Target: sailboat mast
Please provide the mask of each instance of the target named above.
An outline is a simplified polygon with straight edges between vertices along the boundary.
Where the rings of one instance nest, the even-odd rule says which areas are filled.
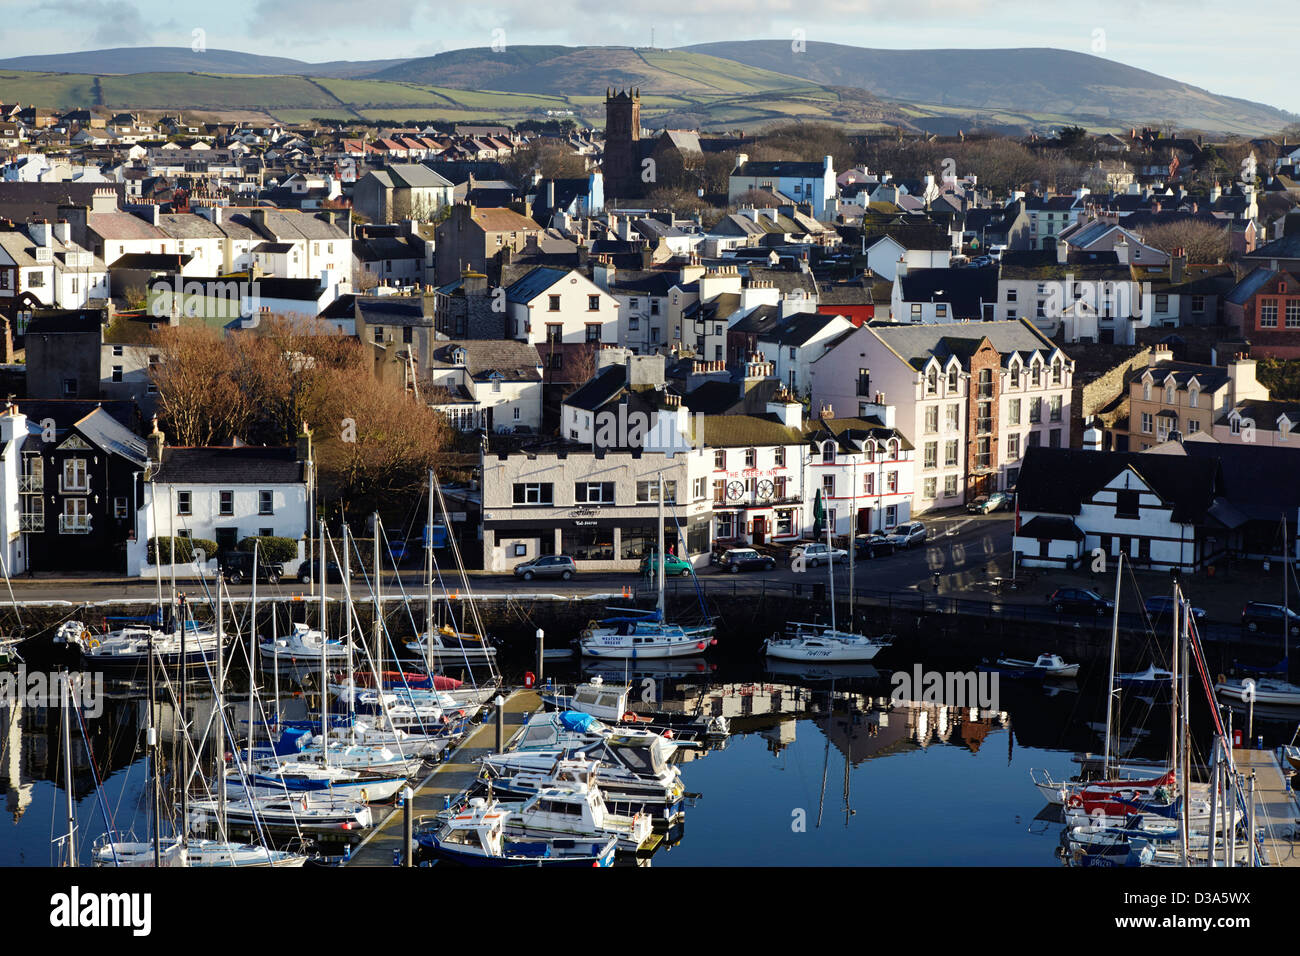
[[[181,742],[180,796],[181,800],[181,839],[183,848],[188,846],[189,815],[188,810],[188,790],[189,772],[188,749],[189,743],[187,709],[187,687],[188,681],[186,653],[186,630],[187,626],[186,601],[182,596],[177,607],[181,627],[180,634],[181,676],[179,692],[179,731]],[[250,718],[250,729],[254,725]],[[250,738],[250,752],[253,745]]]
[[[226,738],[225,734],[224,691],[224,620],[223,581],[219,573],[216,580],[216,633],[217,637],[216,656],[216,757],[218,776],[218,817],[221,829],[221,838],[226,840],[227,796],[227,771],[225,757]]]
[[[61,702],[63,717],[64,778],[67,816],[68,866],[73,868],[77,867],[77,858],[75,838],[75,808],[72,779],[71,742],[71,697],[68,684],[70,679],[69,672],[64,670],[61,685]]]
[[[156,696],[155,683],[154,632],[153,628],[147,628],[148,677],[148,708],[147,735],[151,772],[151,799],[154,866],[158,868],[161,864],[160,809],[159,774],[158,765],[158,735],[155,723],[155,700]]]
[[[1181,828],[1185,862],[1189,851],[1188,847],[1190,830],[1190,791],[1191,787],[1190,768],[1189,713],[1190,696],[1189,671],[1188,660],[1190,652],[1186,615],[1182,615],[1181,644],[1182,672],[1181,733],[1181,750],[1183,774]],[[1182,598],[1181,588],[1176,587],[1175,614],[1179,609]]]
[[[663,483],[661,472],[658,476],[658,539],[657,584],[658,590],[657,607],[662,621],[665,609],[665,558],[663,496]]]
[[[251,580],[249,649],[250,653],[250,688],[255,689],[257,680],[258,666],[259,642],[257,638],[257,584],[259,560],[259,541],[254,537],[252,557]],[[250,710],[250,725],[256,726],[251,719],[252,715]]]
[[[355,695],[354,663],[352,653],[352,600],[350,588],[350,562],[349,533],[346,517],[343,522],[342,535],[343,554],[342,559],[342,577],[345,603],[341,632],[346,650],[346,672],[348,684],[352,686],[348,696],[348,713],[350,718],[354,717]]]
[[[321,734],[324,756],[324,762],[328,764],[329,757],[328,694],[327,631],[327,619],[326,594],[327,572],[325,538],[325,522],[322,518],[319,523],[320,539],[320,575],[321,579],[320,612],[321,664]]]
[[[1118,553],[1113,609],[1112,636],[1107,693],[1106,730],[1102,774],[1103,779],[1110,779],[1111,746],[1112,742],[1114,700],[1116,691],[1114,686],[1115,678],[1119,622],[1119,603],[1124,552],[1122,550]]]
[[[379,512],[375,510],[373,519],[374,523],[374,558],[375,566],[374,609],[374,660],[376,669],[382,673],[382,637],[383,621],[381,576],[383,571],[380,555],[381,529]]]
[[[832,533],[832,522],[828,522],[827,526],[828,562],[827,560],[830,595],[831,627],[832,634],[836,628],[834,581]]]
[[[433,662],[434,653],[433,648],[434,635],[433,612],[433,588],[434,566],[433,543],[434,499],[434,471],[430,467],[429,474],[428,503],[425,530],[426,576],[426,672],[430,674],[434,673]]]

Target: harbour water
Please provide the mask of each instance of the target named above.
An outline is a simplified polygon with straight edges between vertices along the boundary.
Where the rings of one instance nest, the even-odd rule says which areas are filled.
[[[1105,667],[1094,664],[1064,684],[999,680],[991,685],[996,699],[954,700],[939,694],[901,700],[889,666],[911,679],[916,665],[900,650],[876,667],[773,672],[757,657],[699,659],[633,671],[606,663],[602,675],[612,683],[627,678],[639,707],[727,717],[732,732],[724,743],[681,763],[683,783],[689,794],[682,839],[653,856],[653,866],[854,865],[985,865],[1054,866],[1061,825],[1030,782],[1029,771],[1037,767],[1062,780],[1077,772],[1076,752],[1101,752],[1105,714]],[[111,821],[119,839],[148,839],[151,775],[142,747],[146,711],[141,687],[111,690],[100,717],[73,721],[72,759],[80,862],[88,864],[91,845]],[[0,786],[6,814],[0,825],[0,866],[46,866],[62,860],[61,835],[66,831],[61,714],[57,707],[8,706],[0,710]],[[1161,760],[1168,752],[1170,724],[1167,704],[1133,695],[1120,698],[1120,744],[1135,757]],[[1269,746],[1291,740],[1291,722],[1257,717],[1254,730]],[[954,659],[923,662],[926,674],[971,674],[977,661]],[[211,711],[211,694],[196,687],[190,694],[191,721],[202,727]],[[547,678],[566,683],[592,675],[577,663],[547,667]],[[166,708],[160,710],[164,764],[174,766],[175,742]],[[521,681],[529,661],[504,659],[506,681]],[[1194,708],[1194,727],[1207,725],[1204,701]]]

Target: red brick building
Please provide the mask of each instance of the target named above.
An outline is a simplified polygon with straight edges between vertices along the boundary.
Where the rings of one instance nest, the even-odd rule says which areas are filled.
[[[1268,270],[1261,267],[1248,275],[1225,299],[1225,317],[1251,345],[1250,356],[1289,359],[1300,358],[1300,275],[1293,272]]]

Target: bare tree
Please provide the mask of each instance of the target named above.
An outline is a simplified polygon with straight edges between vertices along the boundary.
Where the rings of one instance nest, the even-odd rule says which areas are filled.
[[[1190,263],[1217,263],[1226,260],[1231,249],[1228,225],[1219,226],[1199,219],[1184,218],[1148,227],[1143,230],[1143,238],[1148,244],[1169,254],[1180,248],[1185,250]]]

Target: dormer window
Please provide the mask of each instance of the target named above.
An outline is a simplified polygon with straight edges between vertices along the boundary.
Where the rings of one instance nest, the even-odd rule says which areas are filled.
[[[1189,406],[1193,408],[1197,408],[1199,403],[1199,388],[1194,384],[1189,386],[1188,393],[1189,397],[1188,402]]]
[[[454,364],[463,366],[467,364],[467,350],[463,348],[456,348],[453,352],[453,360]]]
[[[1013,361],[1009,368],[1009,387],[1018,389],[1020,386],[1020,375],[1021,369],[1019,361]]]
[[[1152,381],[1148,378],[1143,381],[1143,400],[1150,401],[1152,397]]]
[[[1035,358],[1030,367],[1030,383],[1031,387],[1041,387],[1042,371],[1042,364]]]
[[[1063,382],[1063,363],[1059,357],[1052,362],[1052,385],[1061,385]]]
[[[928,371],[926,390],[926,395],[933,395],[937,394],[938,388],[938,377],[937,370],[933,367]]]
[[[1171,382],[1166,384],[1165,391],[1165,404],[1174,405],[1176,400],[1176,387],[1175,383]]]
[[[949,368],[947,386],[949,393],[955,393],[958,389],[958,368],[955,366]]]

